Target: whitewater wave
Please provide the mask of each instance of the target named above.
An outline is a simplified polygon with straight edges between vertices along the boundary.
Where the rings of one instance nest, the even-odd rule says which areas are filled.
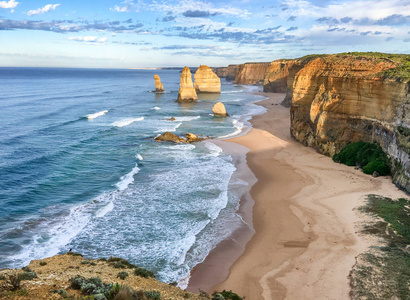
[[[156,106],[151,109],[155,110],[160,110],[161,108]]]
[[[134,175],[136,175],[139,171],[138,164],[136,164],[136,165],[129,173],[125,175],[120,178],[121,181],[116,184],[116,187],[121,191],[122,191],[128,188],[129,185],[134,182]]]
[[[180,122],[185,122],[195,120],[201,118],[200,116],[188,116],[184,117],[175,117],[175,121]]]
[[[128,118],[113,122],[111,125],[117,127],[123,127],[131,124],[135,122],[142,121],[144,120],[144,117],[140,117],[138,118]]]
[[[106,114],[107,112],[108,114],[108,110],[103,110],[105,111],[101,111],[96,113],[86,115],[86,117],[90,120],[97,118]]]
[[[226,138],[230,137],[235,136],[241,133],[244,126],[244,123],[239,121],[240,120],[235,119],[232,121],[232,125],[235,127],[235,131],[234,132],[223,136],[219,136],[218,138]]]

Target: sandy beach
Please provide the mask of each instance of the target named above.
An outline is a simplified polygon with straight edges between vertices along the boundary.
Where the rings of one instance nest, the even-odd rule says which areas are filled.
[[[357,231],[362,217],[354,209],[363,204],[368,194],[376,194],[394,198],[408,196],[394,186],[389,177],[374,178],[350,167],[334,163],[331,159],[292,140],[289,131],[289,109],[278,105],[286,95],[259,93],[269,99],[258,103],[268,109],[266,114],[255,116],[252,120],[253,129],[245,135],[223,142],[238,144],[250,149],[246,156],[247,164],[258,182],[250,181],[250,194],[255,203],[252,211],[252,200],[247,200],[247,205],[241,207],[242,213],[252,219],[255,234],[251,235],[252,227],[242,238],[241,231],[236,232],[231,240],[221,243],[192,273],[189,290],[198,291],[198,287],[209,292],[216,290],[232,290],[247,299],[349,299],[349,273],[355,262],[355,257],[369,248],[369,241]]]

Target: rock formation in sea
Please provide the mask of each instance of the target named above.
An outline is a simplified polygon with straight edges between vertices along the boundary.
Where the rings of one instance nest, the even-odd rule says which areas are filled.
[[[211,68],[205,65],[201,65],[197,70],[194,75],[194,86],[197,93],[220,93],[221,91],[221,83],[219,77],[215,74]]]
[[[161,84],[160,77],[156,74],[154,74],[155,84],[155,92],[164,92],[164,88],[162,82]]]
[[[258,85],[262,85],[264,82],[265,74],[270,64],[271,63],[244,63],[246,64],[242,64],[238,65],[234,82],[235,84]]]
[[[222,102],[218,102],[213,106],[212,111],[213,112],[215,116],[224,116],[222,117],[228,116],[228,115],[225,108],[224,104]]]
[[[320,56],[309,61],[296,73],[293,79],[291,107],[291,135],[298,141],[308,146],[313,147],[321,153],[332,156],[347,144],[358,141],[371,142],[377,142],[390,157],[392,162],[393,181],[400,187],[410,193],[410,79],[405,65],[410,59],[410,55],[392,55],[376,53],[357,53],[353,55],[345,54]]]
[[[228,65],[228,67],[221,67],[216,69],[216,73],[219,78],[226,78],[227,81],[234,81],[235,79],[238,66],[239,65]]]
[[[166,141],[164,142],[184,143],[191,143],[205,140],[209,138],[209,136],[206,138],[199,137],[196,135],[192,133],[186,133],[186,139],[185,139],[174,134],[169,132],[166,132],[160,135],[155,138],[156,141],[159,142]]]
[[[174,134],[169,132],[166,132],[164,133],[154,139],[158,142],[165,141],[169,142],[173,142],[177,143],[186,142],[184,138],[178,137],[178,136]]]
[[[192,75],[190,70],[188,67],[184,67],[181,74],[180,85],[177,102],[196,102],[198,98],[192,81]]]

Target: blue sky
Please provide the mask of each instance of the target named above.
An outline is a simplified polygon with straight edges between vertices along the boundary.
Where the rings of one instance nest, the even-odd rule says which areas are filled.
[[[410,54],[410,0],[377,0],[339,1],[317,0],[260,1],[242,0],[213,1],[191,0],[180,1],[116,0],[101,0],[97,1],[81,0],[0,0],[0,66],[122,68],[188,66],[208,65],[217,66],[254,61],[271,61],[281,58],[293,58],[315,53],[335,53],[353,51],[375,51]]]

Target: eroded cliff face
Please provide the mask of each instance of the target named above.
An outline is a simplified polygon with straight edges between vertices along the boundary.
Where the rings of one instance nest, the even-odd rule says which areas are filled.
[[[197,93],[220,93],[221,91],[221,83],[219,77],[214,73],[212,69],[205,65],[201,65],[197,70],[195,73],[194,78],[194,86]]]
[[[332,156],[348,143],[359,141],[370,142],[377,141],[393,160],[393,180],[400,187],[410,192],[410,83],[392,79],[384,79],[380,72],[395,68],[398,64],[391,60],[376,58],[335,55],[327,55],[312,60],[307,63],[294,75],[292,88],[293,92],[291,104],[291,134],[297,140],[308,146],[316,148],[319,152]]]
[[[219,78],[226,78],[226,80],[231,81],[235,80],[237,69],[238,65],[228,65],[228,67],[223,67],[217,68],[216,73]]]
[[[264,81],[265,75],[266,72],[270,64],[271,63],[246,63],[244,64],[238,65],[236,75],[234,82],[236,84],[255,85],[260,84],[262,85]]]

